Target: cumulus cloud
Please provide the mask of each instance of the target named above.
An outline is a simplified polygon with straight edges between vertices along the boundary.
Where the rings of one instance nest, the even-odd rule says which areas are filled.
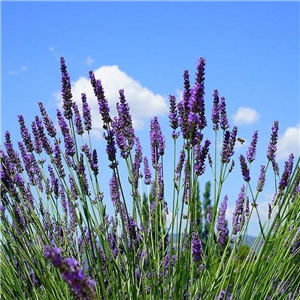
[[[94,71],[95,78],[101,80],[104,89],[105,95],[108,100],[112,116],[116,115],[116,103],[119,102],[119,90],[124,88],[125,97],[130,106],[131,115],[133,119],[133,123],[136,129],[143,128],[144,122],[155,115],[165,115],[168,111],[168,106],[167,101],[161,94],[156,94],[146,87],[141,85],[138,81],[134,79],[124,72],[120,70],[118,66],[114,65],[112,66],[102,66]],[[97,100],[95,96],[88,77],[82,77],[72,83],[72,90],[73,98],[81,107],[81,93],[86,93],[88,103],[91,109],[94,134],[99,135],[99,131],[101,131],[102,125],[101,118],[99,114],[99,110]],[[62,107],[62,100],[59,95],[60,101],[58,106]]]
[[[259,119],[259,115],[254,109],[246,107],[239,107],[237,111],[233,116],[233,119],[236,124],[250,124],[254,123]]]
[[[28,69],[27,66],[22,66],[22,67],[16,70],[12,70],[7,73],[10,75],[19,75],[19,74],[24,72]]]
[[[89,66],[93,65],[95,61],[94,60],[91,56],[88,56],[84,61],[85,64]]]
[[[279,160],[283,160],[287,159],[290,154],[293,153],[296,157],[300,155],[300,123],[296,126],[287,128],[283,135],[279,136],[278,140],[278,144],[277,157]]]

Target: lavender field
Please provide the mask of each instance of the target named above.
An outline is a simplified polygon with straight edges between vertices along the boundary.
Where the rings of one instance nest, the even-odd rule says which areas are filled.
[[[157,116],[153,116],[149,125],[149,144],[142,144],[134,127],[125,90],[119,90],[119,101],[116,106],[117,116],[112,115],[101,79],[89,71],[89,80],[97,99],[105,148],[106,164],[99,165],[100,150],[94,146],[93,123],[89,101],[85,93],[81,93],[81,103],[76,103],[73,98],[70,78],[64,58],[60,58],[62,108],[57,110],[56,119],[51,118],[42,102],[37,103],[40,114],[27,121],[20,113],[18,119],[22,140],[16,141],[7,129],[1,152],[1,299],[39,300],[76,299],[105,300],[116,299],[172,299],[235,300],[300,299],[300,170],[298,153],[291,154],[280,170],[276,157],[280,120],[275,119],[270,125],[269,142],[264,161],[257,161],[256,156],[259,133],[254,131],[250,142],[241,156],[235,153],[237,145],[245,141],[239,135],[239,128],[229,124],[225,97],[221,96],[217,90],[205,91],[205,74],[206,60],[201,57],[196,63],[196,71],[183,70],[183,93],[181,98],[169,95],[169,125],[172,131],[172,144],[166,145],[166,138]],[[269,204],[268,219],[262,220],[257,204],[264,190],[266,180],[274,182],[273,199]],[[251,218],[258,218],[259,233],[251,247],[244,245]],[[104,198],[101,170],[105,168],[110,169],[109,194]],[[233,190],[236,196],[235,211],[227,219],[228,193]],[[234,186],[226,183],[237,168],[240,177]],[[172,187],[171,194],[165,187],[167,179]],[[208,101],[212,104],[212,111],[205,110]],[[213,132],[214,139],[207,139],[207,132]],[[260,173],[253,172],[253,165],[259,166]],[[107,202],[113,209],[113,214],[108,213]],[[150,149],[150,155],[143,155],[144,149]],[[209,175],[210,181],[202,179],[204,174]],[[167,161],[172,163],[172,168],[165,167]],[[206,189],[199,191],[200,182]]]

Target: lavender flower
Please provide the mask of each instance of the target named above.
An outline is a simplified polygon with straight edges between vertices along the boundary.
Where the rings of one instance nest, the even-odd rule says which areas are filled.
[[[99,172],[98,165],[98,155],[96,149],[93,150],[93,152],[91,152],[89,146],[86,144],[84,144],[81,148],[82,151],[86,156],[90,165],[91,169],[94,173],[95,176],[97,176]]]
[[[258,131],[255,131],[252,137],[252,140],[250,145],[248,149],[247,155],[247,159],[249,163],[253,162],[255,160],[256,152],[256,148],[258,137]]]
[[[57,109],[57,116],[59,125],[64,138],[64,139],[66,154],[71,157],[75,155],[75,144],[74,140],[71,136],[69,128],[66,122],[59,109]]]
[[[227,232],[225,216],[226,216],[227,204],[228,198],[226,194],[221,204],[221,207],[219,211],[219,214],[217,222],[217,229],[219,232],[219,234],[218,241],[220,245],[224,245],[228,232]]]
[[[75,122],[76,131],[78,135],[82,135],[84,132],[84,130],[82,124],[80,113],[77,105],[75,101],[74,103],[73,101],[72,106],[75,116],[74,124]]]
[[[240,192],[239,196],[236,202],[235,210],[233,214],[232,229],[232,234],[235,235],[240,231],[241,231],[245,221],[245,216],[243,216],[243,212],[245,195],[245,186],[243,185]]]
[[[92,279],[85,277],[83,271],[79,266],[78,262],[73,258],[66,258],[62,257],[60,249],[56,247],[52,248],[50,246],[46,246],[44,250],[45,255],[47,259],[51,260],[54,266],[60,270],[63,279],[67,282],[69,286],[71,291],[77,299],[81,299],[85,300],[92,299],[96,299],[95,287],[95,283]]]
[[[257,185],[257,190],[258,192],[262,192],[264,187],[265,181],[265,166],[263,165],[261,165],[261,169]]]
[[[172,134],[172,138],[175,140],[178,138],[179,134],[180,133],[176,133],[176,129],[178,128],[179,124],[179,118],[177,112],[176,99],[174,95],[170,95],[169,98],[170,108],[169,117],[170,125],[173,130]]]
[[[75,181],[71,175],[69,173],[70,192],[71,190],[70,198],[76,200],[78,199],[78,194],[77,187]]]
[[[109,167],[113,169],[117,167],[118,163],[118,162],[116,159],[116,154],[115,139],[114,133],[112,130],[108,130],[107,133],[103,133],[103,136],[107,142],[106,151],[108,158],[111,163],[109,166]]]
[[[198,235],[198,233],[194,232],[192,236],[192,253],[194,262],[196,262],[200,260],[203,252],[202,245]]]
[[[44,132],[44,127],[42,122],[36,115],[35,120],[36,125],[38,132],[40,141],[41,141],[43,149],[46,151],[47,155],[51,156],[53,152],[53,150],[48,138],[46,136]]]
[[[195,155],[196,159],[195,166],[195,171],[197,176],[201,176],[204,173],[205,169],[205,160],[208,154],[209,148],[209,147],[211,143],[209,140],[206,140],[204,146],[202,147],[198,144],[196,145],[195,150]]]
[[[107,124],[109,124],[111,122],[110,111],[108,104],[108,102],[105,96],[101,81],[95,79],[94,74],[91,70],[89,73],[90,81],[94,90],[94,93],[97,98],[99,107],[99,111],[101,115],[102,119],[104,123],[104,129],[107,129]]]
[[[230,162],[230,158],[234,155],[234,148],[236,141],[237,132],[237,128],[235,125],[233,129],[230,133],[227,129],[224,133],[222,149],[221,154],[221,159],[222,163],[228,163]]]
[[[220,125],[221,129],[225,131],[226,130],[230,127],[227,116],[226,105],[225,98],[223,97],[221,97],[220,110],[220,117],[221,115],[220,121]]]
[[[109,183],[110,191],[111,200],[112,200],[115,210],[115,214],[117,215],[120,211],[120,198],[119,185],[116,178],[114,174],[113,174],[111,178]]]
[[[248,167],[246,161],[245,157],[242,155],[240,155],[240,161],[242,173],[243,177],[246,182],[249,182],[250,180],[250,172]]]
[[[175,171],[175,183],[178,188],[179,181],[181,174],[181,173],[185,159],[186,155],[184,150],[181,150],[179,158]]]
[[[67,215],[68,213],[68,204],[66,200],[66,196],[64,188],[62,184],[59,185],[60,189],[59,188],[60,193],[61,203],[65,214]]]
[[[62,164],[61,153],[59,145],[57,142],[58,141],[55,141],[54,146],[54,157],[53,161],[56,167],[60,178],[64,178],[66,174],[65,173],[64,168]]]
[[[85,129],[86,131],[90,131],[92,128],[92,124],[91,113],[90,108],[87,102],[86,95],[87,94],[83,93],[81,94],[82,106],[82,112],[84,121]]]
[[[63,105],[64,115],[67,120],[71,119],[73,114],[72,111],[72,98],[71,87],[70,78],[66,68],[65,61],[63,57],[61,57],[60,61],[61,75],[61,79],[62,85],[61,92],[63,100]]]
[[[218,90],[214,90],[213,95],[213,103],[212,114],[211,118],[213,125],[213,130],[216,131],[219,129],[220,116],[220,112],[219,95]]]
[[[230,133],[227,129],[224,134],[222,149],[221,154],[221,162],[224,163],[229,163],[230,159],[230,155],[229,151],[230,147]]]
[[[94,173],[95,176],[97,176],[99,172],[98,163],[98,156],[97,151],[98,150],[94,149],[92,155],[91,168]]]
[[[77,173],[81,180],[81,184],[82,190],[86,195],[90,195],[88,183],[86,176],[85,168],[83,160],[83,156],[81,152],[77,168]]]
[[[193,95],[194,101],[193,105],[195,109],[199,116],[198,128],[199,130],[203,130],[207,124],[207,122],[205,116],[205,110],[204,93],[205,95],[204,88],[205,70],[205,66],[206,62],[205,59],[201,57],[198,61],[197,63],[196,82],[193,88]]]
[[[175,264],[176,258],[177,257],[173,254],[171,259],[171,263],[170,260],[170,254],[168,253],[165,255],[164,262],[165,276],[169,275],[168,274],[169,267],[170,265],[170,270],[172,274],[172,272],[173,268]]]
[[[20,126],[21,135],[24,143],[28,152],[33,152],[34,150],[34,146],[32,142],[31,137],[28,131],[28,129],[25,124],[24,117],[22,115],[18,115],[18,119]]]
[[[59,194],[59,182],[54,173],[53,169],[51,165],[48,165],[48,169],[50,176],[51,180],[50,178],[52,189],[56,198],[58,198]]]
[[[165,144],[165,140],[163,136],[159,122],[157,117],[154,117],[151,121],[150,130],[150,134],[151,152],[152,164],[154,168],[156,168],[159,161],[160,156],[164,154]]]
[[[188,204],[189,202],[190,197],[191,193],[190,180],[190,167],[188,161],[188,160],[185,161],[185,165],[184,176],[185,174],[184,181],[184,186],[185,184],[184,191],[184,200],[185,204]]]
[[[157,198],[159,202],[163,202],[162,201],[164,197],[164,182],[162,172],[162,164],[158,164],[157,166],[157,170],[158,186],[158,191]]]
[[[50,137],[55,137],[56,135],[56,129],[51,118],[50,117],[47,113],[42,103],[43,102],[38,102],[38,103],[42,117],[43,121],[43,123]],[[37,116],[36,118],[38,118]]]
[[[4,145],[8,156],[11,164],[16,166],[17,170],[21,173],[23,172],[23,168],[18,153],[14,150],[9,131],[6,131],[5,134],[5,140]]]
[[[151,172],[149,167],[148,158],[146,157],[144,157],[144,182],[147,186],[148,185],[151,183]]]
[[[272,127],[272,132],[269,145],[268,147],[267,156],[268,160],[273,161],[275,160],[275,155],[277,148],[278,131],[279,127],[279,123],[278,121],[274,121],[274,125]]]
[[[75,207],[71,201],[70,198],[68,202],[68,207],[70,219],[69,234],[71,234],[75,233],[77,224],[77,221],[75,213]]]
[[[190,84],[189,74],[187,70],[185,70],[183,75],[184,79],[184,86],[183,99],[179,102],[177,106],[179,114],[179,121],[181,129],[183,136],[183,138],[188,139],[189,137],[189,125],[188,121],[189,109],[189,103],[191,95],[191,91]]]
[[[292,154],[290,154],[288,161],[286,161],[284,166],[284,170],[281,177],[279,184],[279,191],[283,192],[283,191],[287,186],[289,182],[291,174],[292,174],[293,166],[294,155]]]
[[[32,131],[34,138],[33,145],[34,143],[34,149],[37,154],[41,154],[42,152],[42,142],[40,138],[38,129],[35,121],[33,121],[31,125]]]
[[[138,187],[138,180],[141,174],[140,173],[140,165],[143,159],[142,158],[142,148],[140,143],[139,138],[136,137],[135,140],[136,145],[135,150],[135,157],[134,159],[132,173],[133,171],[133,186],[136,190]]]

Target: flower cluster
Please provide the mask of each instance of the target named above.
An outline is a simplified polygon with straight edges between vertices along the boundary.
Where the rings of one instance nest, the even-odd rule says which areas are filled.
[[[58,247],[51,248],[50,246],[46,246],[44,250],[46,258],[52,261],[53,265],[61,272],[62,277],[69,285],[72,292],[77,299],[88,300],[96,299],[95,288],[95,283],[92,279],[85,277],[83,270],[79,266],[77,261],[73,258],[63,258],[61,255],[61,251]]]
[[[109,191],[102,190],[104,172],[99,173],[102,152],[92,142],[92,113],[85,93],[81,94],[82,107],[73,100],[69,75],[63,57],[60,62],[62,79],[62,109],[56,112],[57,121],[53,122],[41,102],[38,104],[41,116],[34,116],[31,127],[27,127],[23,115],[18,116],[21,138],[15,151],[9,130],[4,133],[4,147],[0,151],[1,196],[0,211],[4,242],[1,246],[1,279],[5,299],[12,299],[24,293],[23,299],[51,297],[93,300],[98,299],[220,299],[279,298],[296,299],[300,293],[297,283],[297,264],[294,260],[299,252],[299,224],[298,220],[300,169],[292,153],[286,162],[281,176],[275,159],[278,135],[278,121],[274,122],[265,165],[261,165],[256,190],[252,189],[250,169],[256,158],[258,132],[254,131],[251,142],[245,154],[239,155],[242,177],[246,183],[241,187],[233,214],[230,240],[226,215],[229,194],[223,188],[235,165],[235,150],[238,128],[229,125],[224,97],[220,97],[217,89],[212,94],[211,128],[214,132],[216,146],[222,139],[221,152],[210,155],[212,141],[206,138],[207,122],[205,114],[205,58],[199,58],[194,82],[191,86],[189,71],[183,71],[184,91],[178,104],[174,95],[169,96],[169,124],[174,146],[174,155],[165,157],[166,143],[161,120],[155,116],[150,120],[150,149],[144,148],[134,129],[129,107],[124,90],[119,90],[119,101],[116,106],[116,115],[111,117],[109,103],[100,80],[90,71],[89,78],[97,99],[111,175],[109,182]],[[258,209],[249,209],[249,203],[256,207],[264,187],[269,166],[273,168],[278,183],[273,203],[269,205],[268,219],[262,224]],[[243,242],[253,212],[257,213],[261,234],[245,259]],[[206,183],[202,202],[201,191],[203,182],[199,177],[211,171],[214,181]],[[282,279],[272,286],[272,281],[279,273]],[[172,178],[172,194],[166,181]],[[289,251],[274,251],[279,245]],[[264,289],[259,289],[260,280],[264,281]],[[279,268],[271,259],[281,261]],[[239,183],[235,177],[231,189]],[[261,265],[268,269],[258,272]],[[206,158],[211,170],[206,170]],[[232,271],[240,273],[232,277]],[[170,200],[173,204],[169,214]]]

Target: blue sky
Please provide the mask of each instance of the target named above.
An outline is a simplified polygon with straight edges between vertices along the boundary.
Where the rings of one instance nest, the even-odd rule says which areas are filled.
[[[182,76],[184,70],[188,69],[193,83],[197,59],[203,56],[206,60],[206,118],[210,119],[213,89],[218,89],[221,96],[225,96],[231,125],[238,125],[240,134],[246,141],[243,147],[236,148],[236,171],[228,181],[229,206],[233,209],[242,182],[237,183],[235,176],[239,176],[240,168],[237,159],[240,153],[245,154],[254,130],[259,130],[258,155],[252,170],[255,188],[260,165],[266,163],[265,155],[273,121],[280,120],[280,132],[278,156],[281,167],[290,152],[299,155],[299,2],[16,2],[1,2],[1,139],[6,128],[10,130],[15,142],[19,139],[17,115],[22,113],[28,125],[39,112],[37,102],[42,100],[53,119],[60,102],[60,80],[59,57],[64,56],[72,80],[74,100],[79,100],[81,92],[86,92],[96,115],[97,107],[88,83],[88,71],[93,70],[103,83],[107,98],[112,106],[117,102],[117,90],[124,87],[126,97],[131,107],[134,121],[143,145],[144,153],[149,154],[148,138],[150,117],[158,115],[167,140],[167,153],[173,155],[172,142],[169,138],[171,131],[168,127],[168,94],[174,94],[179,98],[183,89]],[[266,213],[267,204],[271,199],[273,188],[271,180],[260,200],[262,213]],[[106,183],[109,172],[104,154],[100,168]],[[94,130],[95,145],[105,148],[99,132]],[[202,181],[202,188],[206,181],[212,179],[209,167]],[[256,235],[258,228],[254,220],[248,233]],[[212,128],[206,128],[206,137],[212,137]],[[96,129],[102,126],[94,117]]]

